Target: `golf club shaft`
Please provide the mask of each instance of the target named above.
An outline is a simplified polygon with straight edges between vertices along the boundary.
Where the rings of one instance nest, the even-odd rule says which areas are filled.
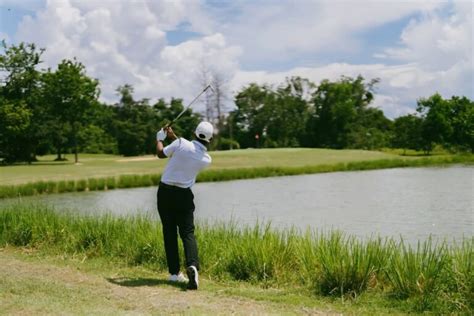
[[[178,115],[178,116],[169,123],[166,127],[171,127],[190,107],[202,94],[210,88],[212,91],[212,88],[210,84],[209,84],[202,90],[200,94],[195,97]]]

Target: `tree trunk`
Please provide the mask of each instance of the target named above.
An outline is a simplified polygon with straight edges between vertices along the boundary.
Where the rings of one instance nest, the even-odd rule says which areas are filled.
[[[57,151],[57,156],[56,160],[59,161],[63,160],[62,159],[61,156],[61,148],[62,147],[58,146]]]
[[[231,114],[229,117],[229,136],[231,141],[230,144],[230,150],[233,150],[233,119]]]
[[[32,156],[31,152],[28,152],[27,160],[29,161],[27,161],[28,165],[31,165],[33,160],[32,157]]]
[[[77,138],[75,134],[74,137],[74,149],[75,159],[75,163],[78,163],[78,157],[77,142]]]

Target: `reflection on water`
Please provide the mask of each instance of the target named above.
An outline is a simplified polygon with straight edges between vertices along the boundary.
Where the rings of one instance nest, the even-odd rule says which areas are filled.
[[[235,220],[240,223],[253,225],[257,221],[271,221],[273,226],[280,227],[296,226],[303,229],[309,228],[326,229],[336,228],[358,236],[369,236],[374,233],[384,236],[400,236],[409,241],[422,240],[431,234],[437,237],[452,239],[464,236],[473,236],[474,220],[474,199],[473,182],[474,168],[467,166],[455,166],[446,168],[415,168],[333,173],[197,184],[193,189],[195,196],[196,211],[195,215],[198,220],[205,220],[209,222]],[[24,201],[48,203],[59,209],[74,209],[78,212],[91,213],[109,212],[118,215],[149,214],[154,218],[158,218],[156,210],[156,188],[140,188],[134,189],[52,195],[24,198]],[[12,202],[12,200],[0,201],[4,205]]]

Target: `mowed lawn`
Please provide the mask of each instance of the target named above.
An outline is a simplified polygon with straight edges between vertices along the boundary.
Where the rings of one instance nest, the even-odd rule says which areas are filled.
[[[24,164],[0,167],[0,185],[18,184],[42,180],[66,180],[115,176],[126,174],[158,174],[162,172],[167,160],[158,158],[152,155],[135,157],[126,157],[110,155],[79,154],[79,164],[74,164],[74,155],[70,154],[65,156],[69,161],[55,163],[53,155],[38,157],[39,161],[30,165]],[[292,167],[311,166],[336,163],[401,158],[399,155],[374,151],[350,150],[313,149],[299,148],[286,148],[284,149],[248,149],[228,151],[210,152],[213,162],[210,168],[215,169],[267,167]],[[405,159],[418,159],[413,157]]]

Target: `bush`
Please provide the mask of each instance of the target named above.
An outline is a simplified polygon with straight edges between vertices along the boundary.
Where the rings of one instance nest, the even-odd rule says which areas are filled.
[[[85,180],[81,179],[76,182],[76,191],[81,192],[81,191],[85,191],[88,187],[87,180]]]
[[[110,178],[106,178],[105,183],[106,181],[106,187],[108,190],[115,189],[116,187],[116,178],[114,177],[108,177]]]
[[[218,141],[215,149],[219,150],[223,150],[240,149],[240,145],[237,141],[230,139],[221,137]]]
[[[96,191],[98,187],[97,179],[91,178],[89,179],[88,180],[88,190],[91,191]]]

